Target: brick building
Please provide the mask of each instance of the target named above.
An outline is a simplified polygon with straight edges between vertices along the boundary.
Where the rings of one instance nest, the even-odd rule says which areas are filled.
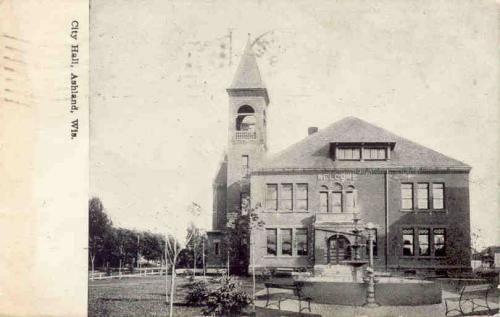
[[[465,164],[354,117],[345,118],[321,130],[309,128],[307,137],[274,156],[267,156],[266,111],[270,101],[267,90],[261,79],[255,56],[248,43],[232,84],[227,90],[229,97],[229,128],[227,153],[214,181],[214,202],[213,231],[209,233],[207,264],[212,267],[225,266],[228,256],[224,237],[229,228],[234,228],[234,219],[249,207],[255,209],[265,226],[253,231],[255,239],[255,268],[311,268],[322,265],[342,263],[352,258],[356,237],[353,233],[356,218],[361,229],[368,223],[374,224],[374,263],[376,269],[392,271],[431,271],[470,270],[471,260],[470,247],[469,166]],[[231,265],[249,266],[249,252],[240,252],[238,261]],[[363,234],[357,238],[361,257],[366,257],[367,244]],[[248,241],[241,241],[241,251],[248,247]]]

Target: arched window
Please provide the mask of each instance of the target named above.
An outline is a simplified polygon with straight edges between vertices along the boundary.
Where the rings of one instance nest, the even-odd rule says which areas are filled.
[[[350,185],[347,187],[346,194],[346,209],[350,212],[352,212],[356,207],[356,191],[354,187],[355,186]]]
[[[342,185],[338,183],[335,183],[333,188],[332,197],[332,212],[335,213],[339,213],[343,212],[342,203]]]
[[[329,211],[329,196],[328,187],[323,185],[323,186],[320,187],[320,201],[319,212],[324,213],[330,212]]]

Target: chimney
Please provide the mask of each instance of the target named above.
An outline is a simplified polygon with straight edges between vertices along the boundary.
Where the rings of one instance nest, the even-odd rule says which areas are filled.
[[[308,130],[308,135],[311,135],[317,132],[318,131],[318,127],[309,127]]]

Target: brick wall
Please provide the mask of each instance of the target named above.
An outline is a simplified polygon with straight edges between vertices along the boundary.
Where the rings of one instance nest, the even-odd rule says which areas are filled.
[[[263,207],[259,215],[267,228],[309,228],[309,256],[268,256],[265,231],[257,232],[256,237],[256,266],[293,267],[311,266],[324,256],[316,253],[326,252],[325,248],[326,244],[313,246],[314,241],[325,241],[329,233],[313,231],[314,216],[319,211],[319,198],[320,186],[325,185],[330,187],[337,182],[344,186],[353,185],[357,191],[357,201],[360,217],[364,223],[371,222],[377,225],[378,254],[375,260],[375,266],[380,269],[386,268],[399,270],[435,268],[452,269],[470,269],[470,229],[468,175],[464,173],[438,173],[412,174],[391,172],[388,176],[388,235],[386,252],[386,176],[384,171],[367,174],[356,174],[353,180],[319,180],[318,174],[336,174],[340,172],[319,172],[283,173],[253,175],[251,179],[251,206],[261,203]],[[415,228],[415,232],[420,228],[446,228],[446,257],[423,256],[402,257],[402,228]],[[414,193],[418,182],[439,182],[445,184],[445,209],[441,211],[427,210],[401,211],[400,185],[403,181],[415,183]],[[265,192],[267,183],[308,183],[309,208],[307,212],[290,212],[265,210]],[[419,238],[415,234],[415,241]],[[294,197],[296,192],[294,187]]]

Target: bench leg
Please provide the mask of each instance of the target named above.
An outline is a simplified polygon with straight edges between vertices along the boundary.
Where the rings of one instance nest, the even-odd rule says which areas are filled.
[[[299,297],[298,299],[299,303],[299,312],[300,314],[303,310],[307,309],[310,313],[311,311],[310,301],[309,299],[305,299],[306,303],[307,303],[307,307],[302,307],[302,298]]]
[[[493,312],[493,311],[490,307],[488,301],[488,293],[487,291],[485,298],[486,307],[487,307],[489,313],[492,314]]]
[[[464,315],[465,314],[462,308],[462,303],[463,302],[459,301],[459,309],[462,315]]]
[[[269,305],[269,301],[270,297],[269,288],[267,288],[267,298],[265,307],[268,307]]]

